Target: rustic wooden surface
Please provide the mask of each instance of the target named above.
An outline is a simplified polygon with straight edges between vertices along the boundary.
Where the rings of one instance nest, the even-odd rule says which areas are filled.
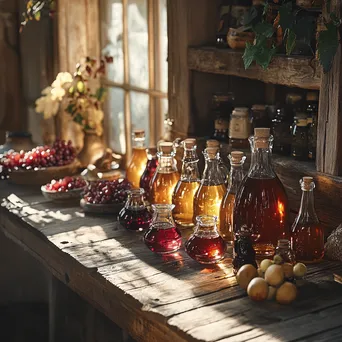
[[[320,68],[316,60],[305,57],[297,57],[276,56],[271,63],[267,70],[264,70],[259,66],[252,64],[250,68],[245,71],[242,58],[243,52],[230,49],[219,49],[212,47],[190,47],[188,50],[188,67],[193,70],[210,73],[236,76],[263,81],[264,82],[308,89],[320,89]]]
[[[189,258],[182,249],[173,255],[162,257],[155,255],[145,247],[141,234],[126,231],[117,224],[115,216],[98,217],[86,216],[78,207],[66,206],[49,202],[42,197],[37,189],[15,186],[2,182],[0,194],[4,199],[0,211],[0,226],[5,234],[32,254],[57,278],[101,311],[138,341],[247,341],[314,341],[316,336],[325,340],[332,340],[341,336],[342,285],[333,281],[333,273],[342,275],[342,263],[328,262],[309,268],[308,277],[309,283],[302,289],[296,302],[289,306],[282,306],[273,302],[253,303],[237,285],[228,258],[220,265],[205,268]]]

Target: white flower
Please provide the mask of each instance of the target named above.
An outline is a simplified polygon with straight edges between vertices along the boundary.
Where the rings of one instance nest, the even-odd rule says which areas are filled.
[[[53,100],[62,101],[62,100],[66,93],[65,89],[61,88],[53,88],[51,91],[51,97]]]
[[[44,119],[48,119],[56,115],[58,111],[59,107],[59,101],[54,100],[51,95],[52,94],[47,94],[47,95],[40,98],[36,100],[36,112],[41,113],[44,115]]]
[[[48,86],[50,87],[46,87],[46,88],[42,90],[41,94],[46,95],[50,94],[52,89],[52,87]]]
[[[73,80],[73,78],[71,74],[67,72],[62,72],[58,74],[55,81],[52,83],[52,87],[55,88],[61,88],[63,87],[65,83],[71,83]]]

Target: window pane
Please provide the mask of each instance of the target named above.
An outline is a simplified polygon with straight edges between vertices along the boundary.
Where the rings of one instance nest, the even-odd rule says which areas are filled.
[[[150,145],[149,144],[149,95],[132,91],[130,94],[131,117],[132,121],[132,130],[137,129],[144,129],[146,136],[146,146]]]
[[[124,106],[124,90],[120,88],[110,88],[108,92],[108,105],[110,118],[109,122],[110,122],[109,136],[110,146],[114,151],[122,154],[126,153],[125,129]]]
[[[167,60],[168,54],[168,44],[167,21],[167,0],[159,0],[160,4],[159,8],[160,8],[159,18],[160,24],[159,23],[160,29],[160,49],[158,58],[160,58],[160,68],[161,66],[160,75],[160,90],[166,93],[168,90],[168,64]]]
[[[106,6],[102,12],[103,13],[102,22],[102,43],[103,53],[112,56],[114,59],[114,63],[109,64],[107,68],[107,76],[109,80],[120,83],[124,83],[124,70],[123,47],[123,28],[122,15],[123,9],[122,0],[109,0],[105,1]]]
[[[149,85],[148,56],[148,27],[147,0],[128,0],[128,38],[129,60],[129,72],[130,82],[132,85],[147,89]]]

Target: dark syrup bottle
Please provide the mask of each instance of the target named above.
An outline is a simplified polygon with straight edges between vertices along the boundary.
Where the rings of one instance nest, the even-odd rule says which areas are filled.
[[[155,148],[149,148],[148,151],[148,159],[146,165],[146,167],[140,179],[140,188],[143,188],[145,191],[145,197],[148,199],[150,195],[150,184],[153,177],[156,171],[158,164],[157,149]]]

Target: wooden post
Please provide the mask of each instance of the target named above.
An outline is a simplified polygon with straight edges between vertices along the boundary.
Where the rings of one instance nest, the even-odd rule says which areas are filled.
[[[342,57],[341,44],[339,44],[337,52],[335,56],[331,70],[326,74],[322,74],[319,104],[317,143],[317,170],[326,173],[333,175],[342,175],[342,89]],[[331,10],[335,9],[338,15],[341,15],[341,0],[331,0]]]

